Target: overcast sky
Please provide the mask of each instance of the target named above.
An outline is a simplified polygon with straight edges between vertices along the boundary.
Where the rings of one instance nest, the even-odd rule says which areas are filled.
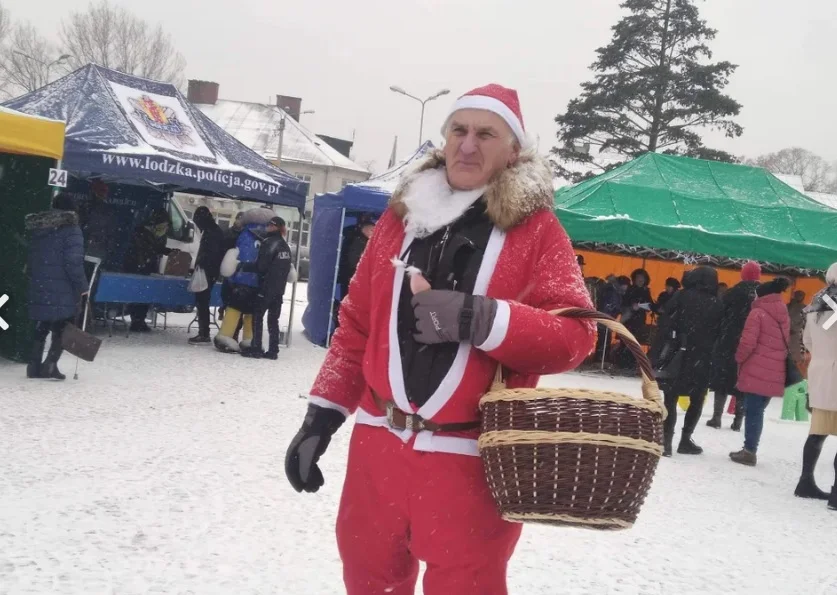
[[[303,97],[303,109],[315,109],[316,114],[303,116],[303,123],[316,132],[350,139],[356,130],[356,161],[375,160],[378,171],[385,167],[396,134],[399,138],[399,153],[404,156],[418,144],[419,103],[389,91],[389,85],[399,85],[415,95],[426,96],[448,87],[452,94],[427,104],[424,137],[439,142],[439,128],[454,95],[493,81],[519,90],[526,129],[539,138],[541,152],[554,146],[556,128],[553,119],[579,91],[579,84],[588,78],[594,50],[610,40],[610,27],[620,18],[619,0],[566,0],[555,2],[522,2],[518,0],[302,0],[296,3],[259,0],[156,0],[118,1],[143,18],[163,22],[187,61],[186,77],[217,81],[222,98],[262,102],[278,93]],[[700,3],[703,17],[720,32],[712,46],[717,59],[740,64],[727,91],[745,106],[738,121],[746,130],[740,140],[711,136],[713,146],[749,157],[794,145],[802,146],[837,161],[835,101],[837,97],[837,1],[828,0],[707,0]],[[0,0],[14,18],[34,21],[46,35],[53,35],[66,12],[87,7],[87,0]]]

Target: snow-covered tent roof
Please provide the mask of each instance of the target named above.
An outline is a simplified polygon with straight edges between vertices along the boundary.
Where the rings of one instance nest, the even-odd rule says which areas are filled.
[[[244,198],[303,209],[307,192],[306,183],[274,166],[223,130],[186,100],[174,85],[148,80],[89,64],[38,90],[5,103],[8,107],[23,112],[66,122],[65,150],[62,167],[72,172],[105,176],[124,183],[148,183],[166,190],[180,190],[225,197]]]
[[[286,123],[284,132],[281,161],[286,161],[338,168],[346,170],[367,173],[365,169],[343,155],[298,122],[279,107],[272,105],[220,99],[214,104],[194,104],[204,113],[228,133],[267,159],[274,160],[278,159],[280,121],[284,114]]]
[[[390,195],[394,192],[402,176],[413,163],[435,148],[431,141],[426,141],[423,145],[418,148],[412,155],[396,164],[388,170],[363,182],[349,184],[344,188],[342,192],[344,196],[359,191],[372,191],[385,194]]]

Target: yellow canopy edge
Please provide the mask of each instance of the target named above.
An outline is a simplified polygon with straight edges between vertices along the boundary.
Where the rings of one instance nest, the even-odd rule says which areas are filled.
[[[58,121],[29,115],[6,108],[0,106],[0,152],[40,156],[59,159],[63,157],[65,130],[65,123]]]

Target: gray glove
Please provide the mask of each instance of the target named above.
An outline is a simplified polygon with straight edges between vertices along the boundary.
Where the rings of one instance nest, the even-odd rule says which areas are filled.
[[[412,301],[416,322],[417,333],[414,337],[419,343],[432,344],[455,342],[467,342],[478,346],[488,339],[498,306],[494,299],[447,290],[426,290],[414,295]]]

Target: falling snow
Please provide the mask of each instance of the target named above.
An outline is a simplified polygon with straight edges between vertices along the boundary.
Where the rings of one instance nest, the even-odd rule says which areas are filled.
[[[316,495],[295,493],[283,476],[284,451],[302,419],[307,402],[298,395],[307,392],[325,353],[298,335],[277,362],[255,361],[185,344],[188,316],[170,316],[169,329],[142,336],[106,338],[96,364],[81,364],[79,381],[25,381],[23,366],[0,360],[0,538],[0,594],[118,594],[122,595],[206,593],[328,595],[344,592],[333,530],[346,461],[350,423],[339,431],[322,463],[327,485]],[[732,465],[726,454],[741,447],[742,435],[726,429],[713,431],[700,424],[695,439],[707,450],[703,456],[662,459],[649,497],[634,529],[619,533],[527,526],[509,570],[510,593],[524,595],[700,595],[827,594],[836,592],[837,513],[828,512],[823,502],[801,501],[792,496],[808,425],[779,422],[779,400],[768,409],[758,468]],[[618,391],[639,397],[639,381],[569,374],[544,379],[541,384]],[[830,486],[837,439],[827,441],[817,475],[821,487]],[[72,374],[72,359],[64,357],[61,367]]]

